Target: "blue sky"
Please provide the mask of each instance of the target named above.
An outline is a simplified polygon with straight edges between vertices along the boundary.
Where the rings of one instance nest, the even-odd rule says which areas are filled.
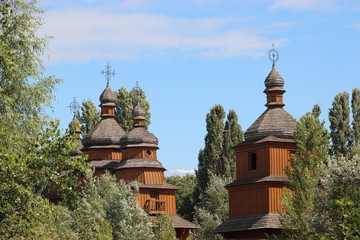
[[[152,122],[149,128],[159,139],[158,158],[168,170],[168,175],[192,171],[197,168],[198,150],[204,146],[205,126],[205,115],[214,104],[222,104],[227,112],[232,108],[237,112],[241,126],[245,131],[265,110],[264,80],[272,68],[267,54],[273,42],[280,55],[276,68],[285,80],[285,109],[297,119],[310,110],[315,103],[322,107],[322,118],[327,119],[328,110],[336,94],[343,91],[351,92],[352,88],[360,87],[360,2],[355,0],[169,0],[43,0],[39,6],[47,12],[44,16],[45,23],[39,34],[53,36],[46,53],[49,57],[44,60],[48,75],[54,75],[64,81],[55,92],[57,98],[51,116],[60,120],[64,129],[73,117],[68,107],[74,96],[80,102],[85,99],[91,99],[99,105],[99,96],[105,87],[106,81],[100,72],[108,61],[117,74],[110,84],[113,90],[123,87],[130,89],[138,82],[146,93],[151,105]]]

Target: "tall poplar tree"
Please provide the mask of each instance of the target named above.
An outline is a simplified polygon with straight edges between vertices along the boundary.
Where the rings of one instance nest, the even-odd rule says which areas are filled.
[[[89,99],[90,100],[85,100],[82,102],[81,113],[78,113],[78,118],[81,124],[81,131],[83,135],[86,135],[100,120],[100,112],[96,107],[94,103]]]
[[[229,178],[234,179],[236,174],[236,159],[234,151],[233,152],[232,147],[239,143],[243,142],[243,132],[241,127],[238,123],[238,117],[235,111],[234,110],[230,110],[227,116],[227,119],[225,123],[224,134],[223,154],[224,164],[223,172],[225,177]]]
[[[355,87],[352,91],[352,101],[351,99],[352,114],[353,122],[352,120],[353,136],[353,140],[354,144],[359,144],[360,142],[360,89],[356,88]]]
[[[332,108],[329,109],[329,117],[331,133],[332,147],[331,145],[332,154],[339,156],[344,156],[351,150],[352,142],[351,138],[350,117],[349,97],[348,93],[344,92],[336,95],[332,104]]]
[[[151,115],[150,110],[150,103],[147,101],[145,92],[138,86],[129,91],[125,87],[121,88],[115,93],[117,97],[116,107],[115,112],[116,110],[116,119],[125,131],[130,131],[133,127],[132,115],[132,111],[138,100],[145,113],[146,113],[145,118],[145,127],[147,128],[150,123],[150,119]]]
[[[230,110],[228,114],[226,122],[224,124],[225,118],[225,112],[222,105],[218,104],[212,107],[206,117],[206,127],[207,133],[205,137],[205,148],[200,150],[198,158],[198,169],[196,173],[198,181],[198,190],[195,195],[201,193],[206,187],[209,180],[209,174],[213,174],[218,176],[235,178],[235,156],[231,148],[235,145],[243,141],[243,133],[240,126],[237,122],[238,118],[234,110]]]
[[[319,105],[317,104],[316,104],[313,106],[312,113],[316,118],[319,118],[321,113],[321,109]]]

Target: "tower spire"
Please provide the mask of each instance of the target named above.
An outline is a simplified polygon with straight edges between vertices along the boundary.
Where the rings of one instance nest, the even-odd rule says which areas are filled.
[[[265,85],[266,89],[265,88],[264,92],[267,96],[267,101],[266,106],[269,108],[283,107],[284,106],[283,99],[283,94],[285,93],[284,86],[284,80],[277,71],[275,67],[275,62],[277,62],[279,58],[279,54],[277,50],[274,48],[274,44],[272,44],[272,49],[269,50],[269,58],[272,62],[272,69],[265,81]]]

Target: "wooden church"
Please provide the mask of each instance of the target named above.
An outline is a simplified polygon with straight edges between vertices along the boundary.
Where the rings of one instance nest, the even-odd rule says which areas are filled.
[[[190,230],[199,228],[198,226],[178,216],[176,210],[175,191],[179,189],[176,186],[166,183],[164,175],[165,169],[157,159],[158,139],[145,128],[145,112],[142,108],[139,103],[134,107],[132,114],[134,128],[130,132],[125,132],[115,119],[115,107],[116,97],[108,84],[100,97],[101,119],[97,125],[85,136],[83,137],[82,141],[78,140],[79,149],[70,153],[74,156],[81,154],[87,154],[89,163],[95,167],[94,175],[99,176],[107,171],[116,176],[116,178],[124,180],[128,186],[138,185],[139,193],[136,198],[139,204],[146,212],[150,221],[156,218],[156,214],[168,214],[173,224],[178,239],[185,240],[189,236]],[[81,134],[77,132],[77,138]]]
[[[236,156],[236,180],[226,186],[229,196],[229,218],[224,221],[214,232],[220,234],[226,239],[267,239],[266,234],[279,234],[281,230],[279,219],[279,212],[281,212],[280,198],[287,179],[284,168],[289,164],[290,156],[297,147],[293,139],[296,126],[296,120],[288,113],[283,109],[284,80],[277,71],[275,67],[275,61],[273,58],[273,65],[271,71],[265,80],[265,88],[264,92],[267,97],[266,110],[247,130],[244,135],[245,141],[237,145],[233,148]]]

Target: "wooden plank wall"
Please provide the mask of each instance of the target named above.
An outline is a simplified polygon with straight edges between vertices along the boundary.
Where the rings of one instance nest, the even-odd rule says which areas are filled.
[[[123,158],[124,160],[129,159],[157,159],[157,155],[156,150],[158,148],[145,148],[143,147],[139,148],[135,147],[133,148],[123,149]],[[147,153],[149,150],[150,154]]]
[[[121,149],[88,149],[83,151],[85,152],[83,153],[88,154],[88,160],[121,160],[122,158],[122,154],[120,150]]]
[[[262,147],[256,146],[258,147],[250,147],[246,149],[242,149],[241,151],[236,151],[236,171],[237,179],[255,178],[256,177],[265,176],[269,175],[269,150],[267,147],[263,146]],[[250,166],[249,165],[249,157],[251,153],[253,153],[254,151],[257,155],[257,169],[255,170],[249,170]]]
[[[244,186],[246,185],[234,187],[229,189],[229,217],[236,216],[249,215],[253,214],[266,213],[269,211],[269,201],[268,186],[261,184],[253,184],[250,186]]]
[[[133,181],[137,181],[146,184],[164,184],[165,180],[164,179],[164,174],[162,170],[153,169],[147,168],[129,168],[127,169],[123,169],[116,171],[115,175],[117,179],[123,179],[127,183]]]

